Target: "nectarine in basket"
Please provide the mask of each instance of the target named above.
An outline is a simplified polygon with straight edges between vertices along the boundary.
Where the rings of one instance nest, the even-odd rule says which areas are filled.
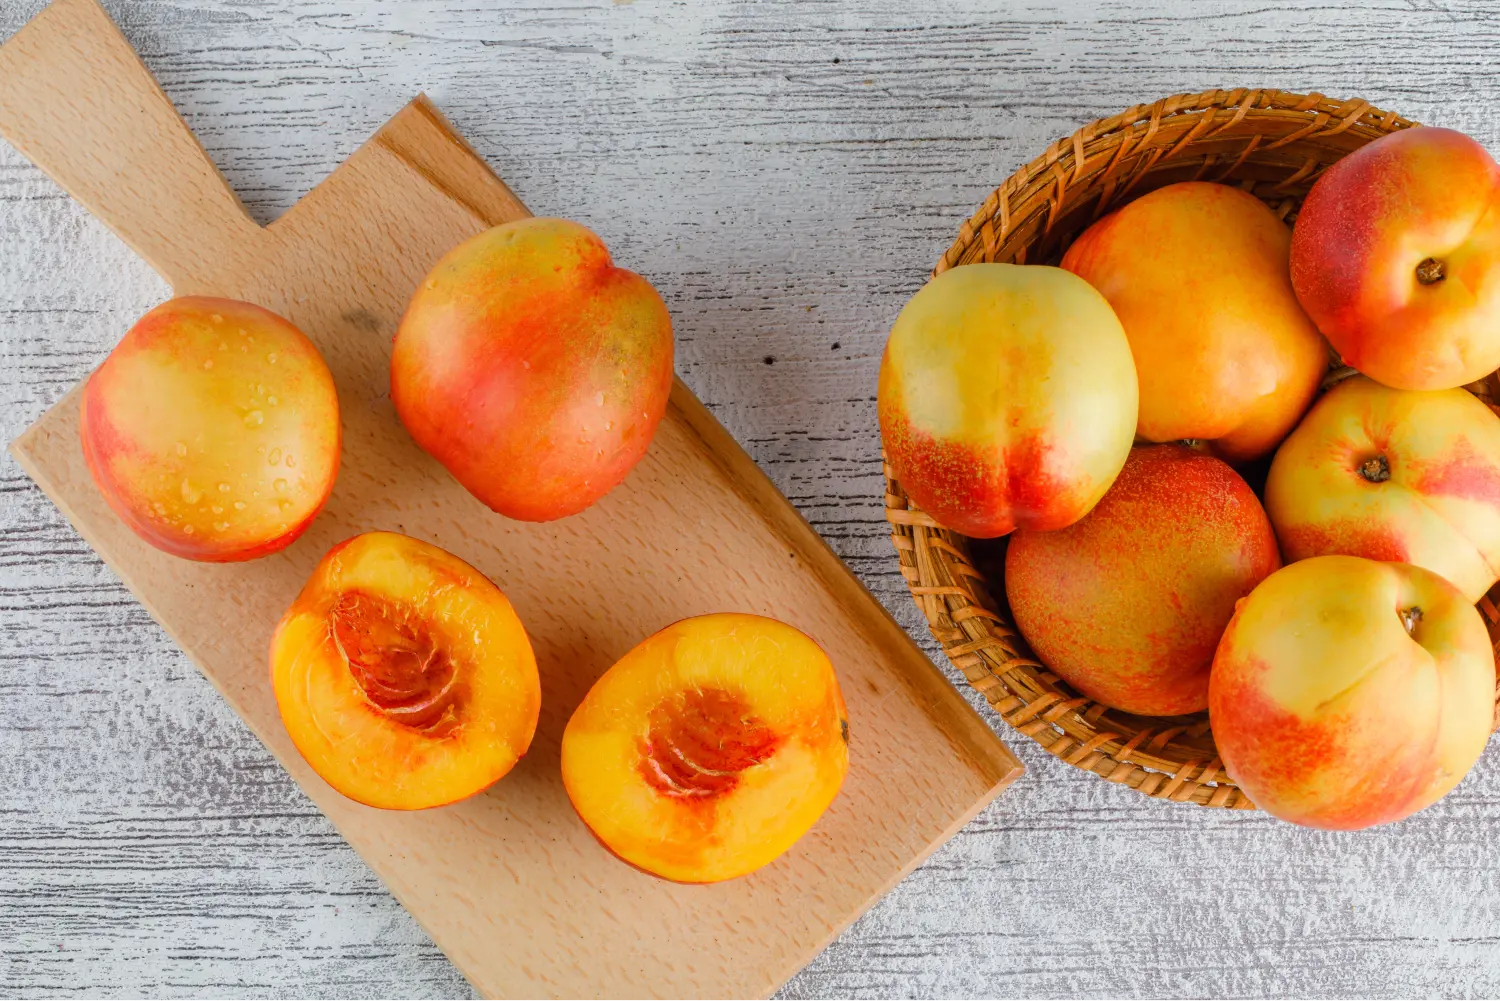
[[[1415,123],[1365,102],[1270,90],[1234,89],[1173,96],[1086,125],[1010,176],[966,222],[934,270],[938,276],[982,262],[1046,265],[1060,263],[1075,239],[1100,220],[1166,186],[1192,181],[1227,186],[1257,199],[1280,225],[1291,227],[1313,184],[1345,156],[1384,136],[1405,134]],[[1227,771],[1205,712],[1145,717],[1120,711],[1077,690],[1044,665],[1017,630],[1005,600],[1001,576],[1007,542],[974,539],[922,504],[901,480],[903,465],[887,454],[885,507],[903,575],[949,659],[1002,717],[1063,761],[1153,797],[1214,807],[1251,809],[1255,804]],[[1184,270],[1185,280],[1155,284],[1154,300],[1128,305],[1128,313],[1192,316],[1215,286],[1237,276],[1204,260],[1202,273]],[[1472,379],[1465,389],[1492,405],[1498,388],[1487,340],[1479,337],[1463,356],[1478,363],[1442,377],[1448,386]],[[1257,385],[1203,381],[1185,371],[1177,404],[1212,407],[1256,394]],[[1158,260],[1146,234],[1123,228],[1113,237],[1122,267]],[[1283,414],[1253,449],[1199,442],[1238,462],[1264,450],[1292,426]],[[1158,362],[1140,356],[1142,432],[1193,435],[1189,430],[1149,431],[1147,384],[1156,382]],[[1451,274],[1489,278],[1483,263],[1465,246]],[[1500,610],[1493,588],[1476,605],[1494,641]],[[1423,299],[1440,313],[1461,291],[1454,286]],[[1300,301],[1316,323],[1331,323],[1301,287]],[[1224,422],[1200,433],[1233,443],[1233,426]],[[1476,203],[1462,207],[1470,220],[1491,218]],[[1345,295],[1334,306],[1354,319]],[[1254,302],[1246,300],[1244,315],[1254,324]],[[1476,539],[1475,552],[1488,553],[1488,541]],[[1268,373],[1245,370],[1245,379],[1260,379]],[[1373,238],[1349,250],[1379,247]],[[1252,480],[1265,470],[1245,469]],[[1330,368],[1341,363],[1330,350]]]

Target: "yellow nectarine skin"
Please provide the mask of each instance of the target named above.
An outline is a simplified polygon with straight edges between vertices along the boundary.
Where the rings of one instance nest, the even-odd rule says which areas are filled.
[[[136,323],[87,382],[82,397],[80,427],[82,449],[93,478],[112,509],[140,537],[166,553],[197,560],[219,562],[253,559],[285,548],[305,530],[327,500],[337,475],[341,434],[337,395],[330,372],[316,347],[291,323],[252,303],[190,295],[173,299],[151,310]]]
[[[1288,276],[1289,230],[1263,202],[1239,189],[1207,182],[1187,182],[1163,186],[1094,223],[1067,250],[1061,266],[1083,277],[1101,292],[1115,310],[1129,340],[1140,381],[1139,436],[1147,441],[1202,440],[1224,460],[1237,464],[1269,453],[1296,423],[1313,398],[1328,363],[1326,347],[1296,299]]]
[[[1495,663],[1487,632],[1478,612],[1450,582],[1420,567],[1341,556],[1321,556],[1293,563],[1269,577],[1241,603],[1214,657],[1208,708],[1215,741],[1228,772],[1258,806],[1283,820],[1324,829],[1356,829],[1399,820],[1432,804],[1454,787],[1475,763],[1490,736],[1494,710]]]
[[[1074,525],[1056,532],[1018,531],[1008,542],[1005,567],[1006,594],[1018,628],[1047,667],[1086,696],[1119,709],[1143,715],[1179,715],[1206,709],[1210,668],[1217,643],[1238,601],[1281,564],[1271,526],[1250,486],[1222,460],[1182,446],[1169,444],[1135,448],[1114,484],[1094,510]]]
[[[351,799],[375,807],[408,810],[444,805],[477,793],[507,774],[529,747],[540,711],[539,678],[529,638],[505,595],[476,569],[440,548],[396,533],[370,532],[335,546],[323,559],[275,631],[270,654],[272,682],[281,717],[298,751],[329,785]]]
[[[1292,281],[1302,305],[1345,362],[1379,382],[1396,388],[1430,390],[1454,388],[1476,381],[1500,367],[1500,166],[1479,143],[1454,130],[1423,127],[1399,131],[1373,141],[1332,164],[1314,184],[1300,211],[1293,236],[1290,261]]]
[[[835,798],[848,767],[848,716],[831,663],[818,645],[800,631],[775,620],[747,614],[713,614],[683,620],[649,637],[609,669],[593,687],[568,722],[561,745],[562,773],[567,792],[582,820],[609,851],[642,870],[677,882],[708,883],[748,874],[779,857],[811,827]]]
[[[666,408],[672,383],[673,338],[670,317],[659,295],[643,277],[614,266],[605,245],[588,229],[566,220],[533,218],[498,226],[461,244],[442,258],[413,295],[396,335],[391,364],[391,394],[399,416],[416,442],[489,507],[510,518],[544,522],[582,511],[620,483],[645,453]]]
[[[1288,562],[1319,555],[1344,554],[1385,561],[1415,563],[1446,578],[1474,603],[1500,578],[1500,419],[1482,402],[1463,389],[1421,392],[1391,389],[1359,375],[1345,380],[1325,394],[1278,450],[1266,482],[1265,505]]]
[[[884,450],[908,496],[943,525],[970,537],[993,538],[1022,527],[1039,530],[1063,528],[1087,514],[1112,483],[1128,455],[1136,424],[1137,388],[1135,367],[1121,326],[1103,298],[1083,281],[1057,268],[986,263],[956,267],[933,278],[902,310],[887,341],[879,375],[878,412]]]

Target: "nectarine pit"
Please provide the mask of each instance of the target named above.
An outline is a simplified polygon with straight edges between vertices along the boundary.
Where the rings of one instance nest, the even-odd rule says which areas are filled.
[[[739,784],[741,772],[768,759],[781,744],[781,738],[752,711],[742,695],[724,690],[694,688],[663,699],[648,713],[648,731],[641,743],[640,773],[654,789],[667,796],[701,800],[726,794]]]
[[[383,597],[355,590],[340,593],[329,612],[330,634],[353,677],[371,704],[389,719],[433,737],[443,737],[455,727],[457,704],[462,694],[457,665],[426,622],[415,611]]]

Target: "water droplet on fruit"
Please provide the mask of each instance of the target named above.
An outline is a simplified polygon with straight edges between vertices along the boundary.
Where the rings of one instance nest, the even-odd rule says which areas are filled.
[[[425,288],[429,290],[434,290],[437,286],[436,280],[429,279],[425,284]]]
[[[287,454],[285,458],[285,465],[287,468],[291,468],[295,467],[295,459],[291,454]]]
[[[217,514],[222,514],[223,510],[222,506],[218,505],[212,505],[211,508],[212,513]]]
[[[274,481],[273,486],[274,490],[279,493],[285,493],[288,489],[288,483],[284,478],[279,478]]]
[[[203,366],[203,370],[211,370],[213,366],[213,361],[210,359],[204,361]]]
[[[278,447],[272,449],[268,456],[268,463],[274,466],[280,463],[282,456],[282,450]]]
[[[604,426],[606,431],[612,430],[613,426],[613,421],[606,421]]]
[[[166,511],[165,506],[162,502],[155,502],[152,507],[158,515],[165,515]]]
[[[531,367],[529,360],[522,360],[523,368],[529,370]]]
[[[195,528],[191,525],[184,525],[182,531],[183,529],[184,534],[190,535],[194,534]]]
[[[268,404],[271,406],[275,406],[279,405],[279,398],[275,395],[270,395],[267,399]]]
[[[238,511],[244,510],[246,506],[245,502],[241,501],[235,501],[233,505],[234,509]]]
[[[603,406],[605,402],[605,395],[602,391],[596,394],[596,405]]]
[[[222,352],[227,350],[227,343],[221,341],[217,349]]]
[[[215,313],[211,314],[211,318],[212,322],[216,324],[221,324],[223,321],[223,317],[219,314]]]
[[[257,445],[256,450],[258,454],[265,454],[266,450],[266,447],[264,443]],[[243,477],[245,474],[242,474]]]
[[[190,505],[198,503],[201,498],[201,491],[194,487],[189,479],[185,479],[181,482],[180,491],[183,500]]]
[[[181,457],[187,455],[187,448],[184,442],[176,442],[174,448],[176,454]]]
[[[259,410],[253,410],[245,415],[244,422],[247,427],[257,427],[264,423],[264,414]]]
[[[214,529],[219,532],[225,532],[229,527],[229,522],[225,521],[215,521],[213,524]]]
[[[280,510],[285,511],[289,509],[292,505],[290,500],[284,500],[279,501],[278,506]]]
[[[278,356],[275,352],[268,354],[267,360],[269,364],[273,365],[277,364],[278,360]]]
[[[242,353],[248,353],[248,345],[241,345],[240,349]]]
[[[220,482],[218,485],[218,490],[222,493],[227,493],[231,491],[231,485],[226,482]]]
[[[255,384],[254,390],[257,395],[261,395],[265,393],[264,384]]]

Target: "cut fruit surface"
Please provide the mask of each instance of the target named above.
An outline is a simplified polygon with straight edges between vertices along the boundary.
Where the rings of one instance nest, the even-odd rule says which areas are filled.
[[[328,784],[357,802],[390,809],[418,809],[451,803],[477,793],[505,775],[530,746],[541,704],[538,674],[529,638],[505,595],[479,571],[438,547],[395,533],[371,532],[339,544],[324,557],[278,627],[271,648],[272,681],[281,716],[300,753]]]
[[[830,661],[814,641],[793,627],[772,619],[746,614],[713,614],[683,620],[655,634],[630,651],[597,682],[574,713],[564,733],[561,755],[565,787],[582,820],[611,852],[647,872],[680,882],[713,882],[744,875],[776,859],[812,827],[838,793],[848,766],[847,711]]]

